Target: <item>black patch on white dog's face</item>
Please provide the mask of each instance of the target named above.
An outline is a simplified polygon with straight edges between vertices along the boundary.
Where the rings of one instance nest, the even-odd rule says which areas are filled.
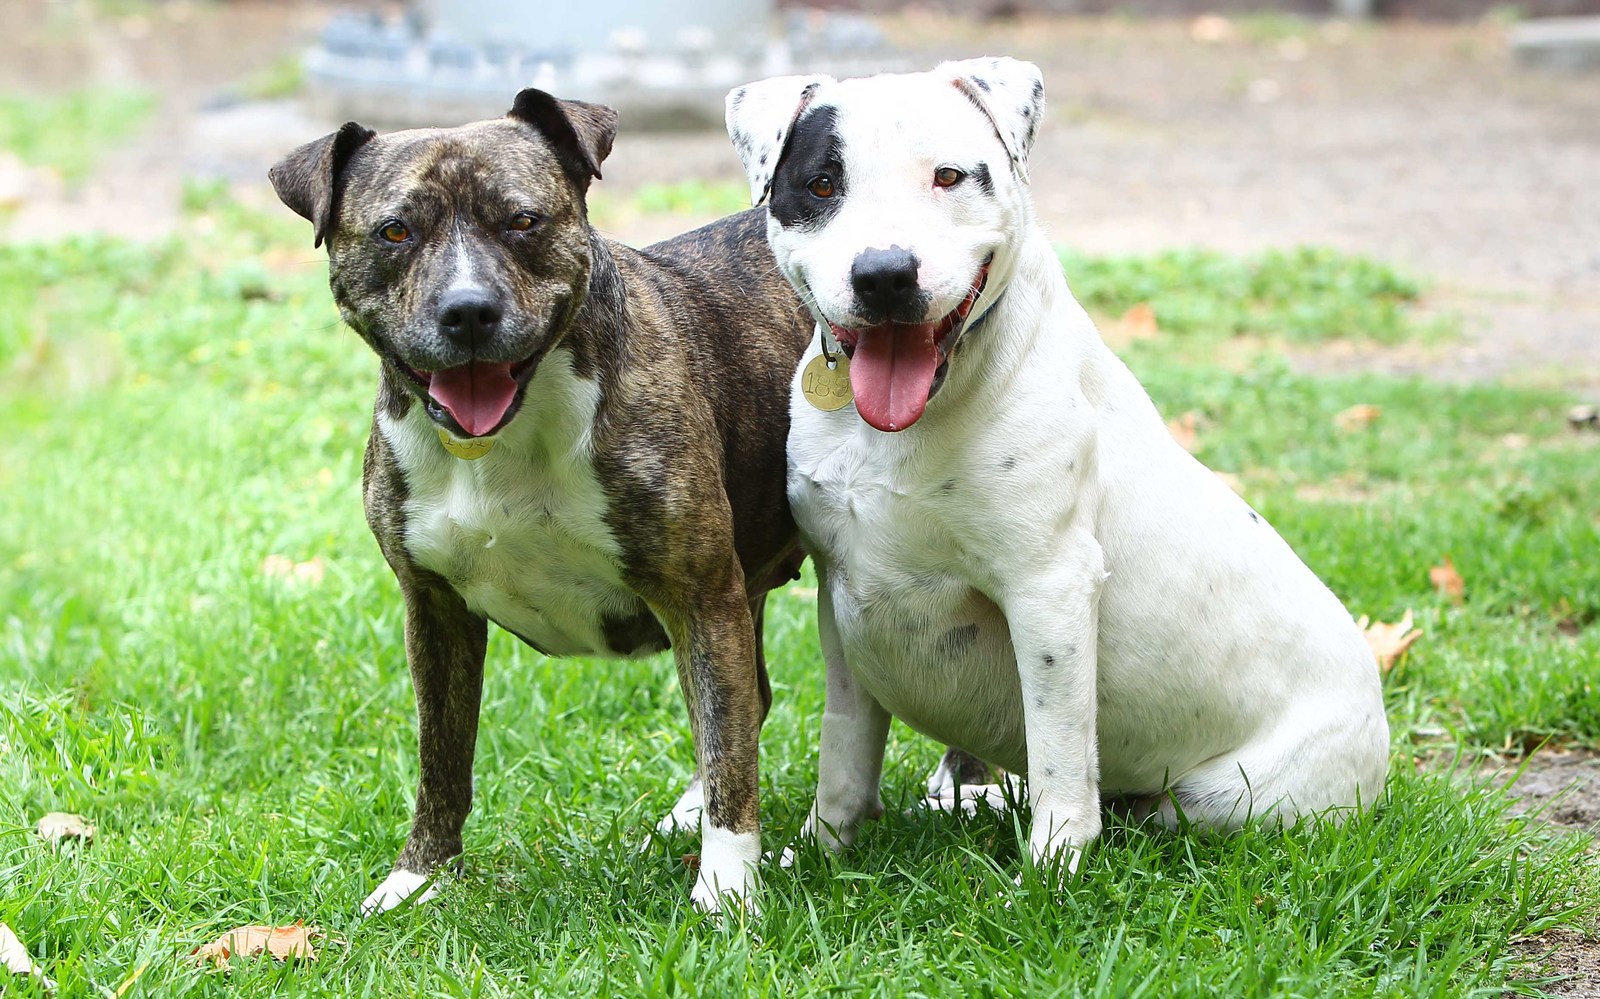
[[[838,133],[838,109],[830,104],[809,111],[795,124],[779,162],[770,193],[769,210],[773,218],[784,228],[808,232],[817,230],[827,224],[841,208],[847,193],[847,180],[844,169],[842,141]],[[831,195],[824,197],[815,193],[811,186],[820,178],[826,178],[832,185]]]
[[[986,196],[993,197],[995,193],[994,181],[987,164],[984,162],[980,162],[971,170],[969,175],[972,181],[978,185]]]

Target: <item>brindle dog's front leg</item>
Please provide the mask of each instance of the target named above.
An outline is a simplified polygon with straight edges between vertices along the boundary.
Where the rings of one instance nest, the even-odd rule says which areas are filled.
[[[415,894],[439,867],[462,852],[462,829],[471,807],[473,766],[487,636],[487,620],[470,612],[461,598],[441,578],[419,572],[415,578],[401,578],[406,613],[405,642],[417,703],[420,771],[415,812],[411,832],[390,876],[361,904],[366,914],[390,909]],[[431,886],[416,901],[430,898],[436,892]]]
[[[754,867],[760,857],[758,741],[764,708],[758,673],[755,630],[739,570],[735,564],[730,580],[686,596],[689,605],[659,612],[671,632],[677,667],[695,738],[697,769],[704,793],[700,871],[691,897],[700,908],[716,911],[729,896],[737,904],[753,910]]]

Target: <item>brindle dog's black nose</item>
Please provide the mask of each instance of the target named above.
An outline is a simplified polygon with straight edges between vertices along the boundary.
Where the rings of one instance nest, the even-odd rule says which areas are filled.
[[[912,251],[892,245],[889,249],[872,248],[862,251],[852,263],[851,282],[862,311],[870,318],[888,318],[913,306],[919,296],[918,275],[919,260]]]
[[[503,309],[495,296],[483,288],[460,288],[448,292],[440,299],[438,317],[439,329],[445,337],[465,347],[476,348],[484,346],[495,334],[503,315]]]

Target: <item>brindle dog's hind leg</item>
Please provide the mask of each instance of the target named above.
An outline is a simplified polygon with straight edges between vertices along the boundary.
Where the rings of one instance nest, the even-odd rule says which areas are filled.
[[[410,834],[390,876],[362,903],[363,914],[385,911],[415,895],[419,902],[435,895],[434,886],[416,895],[442,865],[462,852],[462,829],[470,809],[473,791],[472,774],[487,636],[487,620],[470,612],[460,597],[442,579],[430,573],[416,571],[399,574],[406,610],[405,645],[416,697],[419,744],[419,779],[415,813]]]
[[[655,826],[656,834],[667,836],[694,830],[700,827],[705,800],[703,784],[698,766],[695,775],[671,810]],[[765,594],[751,598],[750,605],[753,628],[756,671],[761,701],[761,718],[763,722],[770,710],[772,695],[770,682],[764,659],[764,616]],[[653,838],[646,837],[640,848],[645,851],[653,845]]]
[[[658,610],[671,635],[679,677],[693,728],[699,781],[704,797],[700,870],[691,897],[705,910],[719,910],[730,896],[736,904],[754,909],[755,866],[760,858],[758,747],[764,703],[756,677],[757,649],[756,636],[738,565],[733,563],[729,578],[688,595],[691,606]]]

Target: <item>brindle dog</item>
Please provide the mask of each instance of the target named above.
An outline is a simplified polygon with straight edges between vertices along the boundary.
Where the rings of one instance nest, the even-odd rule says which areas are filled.
[[[761,650],[762,608],[767,591],[792,576],[801,558],[784,491],[788,385],[812,329],[811,320],[773,264],[763,209],[748,211],[640,251],[603,239],[588,224],[585,195],[611,148],[617,118],[612,110],[529,89],[504,118],[454,128],[377,134],[353,122],[292,152],[269,173],[282,201],[314,224],[316,241],[328,246],[331,288],[344,319],[383,362],[363,478],[367,519],[404,595],[406,645],[419,715],[420,778],[412,830],[390,876],[363,905],[381,911],[417,894],[438,867],[457,855],[472,796],[472,768],[489,620],[550,655],[637,656],[672,647],[696,743],[697,777],[668,820],[702,812],[702,863],[692,897],[706,908],[748,897],[759,852],[757,743],[771,696]]]

